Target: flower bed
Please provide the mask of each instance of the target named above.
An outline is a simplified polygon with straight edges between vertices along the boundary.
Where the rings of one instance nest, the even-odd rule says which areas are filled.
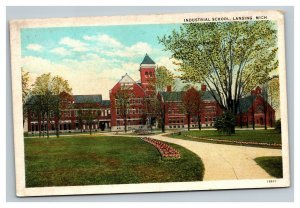
[[[144,141],[149,143],[156,147],[160,153],[163,158],[174,159],[178,159],[180,158],[180,154],[177,150],[165,143],[158,140],[153,139],[148,137],[142,137],[141,139]]]
[[[259,142],[245,141],[228,140],[217,139],[203,138],[195,137],[188,135],[186,135],[184,136],[196,139],[201,139],[201,140],[217,142],[222,143],[229,143],[245,145],[251,145],[266,146],[275,147],[279,147],[283,146],[281,144],[273,143],[263,143]]]

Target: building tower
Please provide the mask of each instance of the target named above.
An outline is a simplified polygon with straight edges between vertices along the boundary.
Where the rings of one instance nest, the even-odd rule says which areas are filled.
[[[148,54],[146,54],[143,60],[140,65],[140,70],[139,68],[140,73],[141,85],[143,89],[147,92],[147,91],[151,91],[155,90],[148,84],[152,82],[150,81],[155,81],[155,73],[156,65],[154,61],[150,58]]]

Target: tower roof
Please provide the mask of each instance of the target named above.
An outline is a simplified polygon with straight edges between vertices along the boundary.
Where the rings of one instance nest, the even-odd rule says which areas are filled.
[[[151,59],[147,53],[146,54],[141,64],[141,65],[144,64],[155,64],[155,62]]]

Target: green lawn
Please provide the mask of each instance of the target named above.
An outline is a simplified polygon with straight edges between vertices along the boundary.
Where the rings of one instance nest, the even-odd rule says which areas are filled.
[[[273,130],[236,130],[236,133],[229,136],[218,132],[219,131],[213,130],[203,130],[201,131],[197,130],[189,131],[185,131],[181,132],[181,135],[178,135],[178,133],[169,134],[168,136],[174,138],[189,140],[196,141],[229,144],[235,144],[230,142],[232,141],[253,142],[265,143],[274,144],[281,144],[281,134],[272,129]],[[258,146],[260,145],[250,144],[248,145],[244,144],[242,145],[249,146]],[[210,141],[204,140],[205,138],[212,139],[216,140],[214,141]],[[220,140],[226,140],[226,142],[222,141],[217,141]],[[265,147],[269,147],[267,146],[262,146]],[[275,147],[278,148],[282,148],[280,147]]]
[[[203,179],[204,167],[201,160],[198,156],[184,148],[173,144],[169,144],[181,152],[181,159],[167,160],[162,160],[159,153],[156,148],[138,138],[131,137],[101,136],[77,136],[75,137],[48,138],[25,138],[25,157],[26,179],[26,187],[64,186],[83,185],[112,184],[146,183],[159,182],[199,181]]]
[[[267,172],[272,176],[278,178],[282,178],[283,176],[282,159],[283,158],[279,156],[277,157],[261,157],[255,158],[255,160],[257,163],[259,165]]]

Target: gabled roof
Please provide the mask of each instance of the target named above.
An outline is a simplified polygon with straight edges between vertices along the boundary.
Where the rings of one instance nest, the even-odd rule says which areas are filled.
[[[155,62],[151,59],[147,53],[146,54],[141,64],[141,65],[144,64],[155,64]]]
[[[168,102],[173,101],[173,102],[176,101],[181,101],[182,99],[182,93],[184,92],[180,91],[174,91],[170,92],[159,92],[163,98],[165,102],[170,101]]]
[[[75,103],[101,103],[102,101],[102,95],[100,94],[98,95],[75,95],[73,96],[74,98]]]
[[[168,102],[173,101],[173,102],[176,101],[180,101],[182,100],[182,96],[184,92],[182,91],[173,91],[171,92],[159,92],[163,98],[165,102],[166,101],[170,101]],[[202,95],[202,100],[206,101],[213,100],[214,100],[214,99],[210,92],[209,91],[205,91]]]
[[[209,91],[203,91],[205,92],[201,92],[203,93],[201,98],[203,99],[201,100],[208,100],[206,101],[210,100],[214,100],[214,98]],[[218,97],[217,93],[214,93],[214,94],[217,98],[218,99],[219,99],[219,95]]]
[[[122,75],[121,81],[120,79],[119,83],[135,83],[135,82],[127,73],[123,76]]]
[[[247,112],[252,105],[252,104],[256,98],[256,96],[254,95],[251,95],[244,97],[240,99],[240,100],[239,108],[237,109],[239,114],[241,112],[243,113]]]

